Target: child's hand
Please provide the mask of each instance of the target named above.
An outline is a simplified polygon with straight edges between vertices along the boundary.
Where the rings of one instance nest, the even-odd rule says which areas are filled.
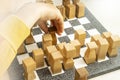
[[[30,29],[31,29],[33,25],[37,22],[39,26],[40,24],[41,29],[47,33],[48,31],[48,29],[46,25],[46,21],[49,20],[51,21],[52,25],[56,27],[57,29],[57,33],[60,34],[63,32],[63,20],[62,16],[60,12],[56,7],[51,4],[39,3],[30,3],[28,4],[27,4],[20,9],[20,10],[16,12],[16,15],[23,20],[26,24],[27,25],[28,25]]]

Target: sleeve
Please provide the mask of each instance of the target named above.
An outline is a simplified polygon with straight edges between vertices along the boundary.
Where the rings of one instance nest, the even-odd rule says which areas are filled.
[[[23,23],[25,22],[23,22],[17,17],[13,15],[11,16],[10,16],[1,23],[0,28],[0,32],[1,36],[3,36],[13,47],[16,52],[17,50],[21,44],[30,33],[30,31],[28,27]]]
[[[17,50],[21,44],[30,33],[30,31],[28,27],[24,24],[25,23],[21,21],[18,17],[14,16],[9,16],[8,18],[3,21],[0,25],[0,77],[10,65],[16,55],[17,51]]]

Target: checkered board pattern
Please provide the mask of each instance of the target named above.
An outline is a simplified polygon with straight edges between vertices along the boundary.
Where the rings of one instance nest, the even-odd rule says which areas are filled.
[[[110,58],[106,56],[105,60],[95,62],[95,63],[88,65],[85,62],[83,58],[86,50],[86,46],[85,46],[81,48],[80,54],[81,56],[77,58],[74,59],[74,63],[75,67],[73,69],[65,71],[64,68],[61,73],[56,74],[52,74],[50,67],[47,63],[46,58],[45,59],[45,66],[41,68],[36,69],[35,73],[36,75],[36,79],[34,80],[74,80],[75,73],[75,69],[82,68],[80,67],[85,67],[88,71],[90,75],[89,74],[89,78],[90,78],[101,75],[102,74],[115,70],[120,68],[120,56],[118,55],[117,57],[111,58]],[[85,43],[89,43],[90,41],[90,36],[98,34],[102,34],[100,33],[107,31],[95,18],[89,11],[87,8],[85,13],[85,17],[79,18],[70,19],[65,21],[64,22],[64,26],[65,28],[63,34],[60,36],[57,35],[58,43],[63,42],[67,42],[67,43],[74,39],[74,31],[80,29],[84,29],[82,30],[86,31],[87,35],[85,42]],[[32,29],[32,33],[35,41],[35,43],[29,45],[25,45],[26,51],[26,53],[25,54],[17,55],[11,66],[8,70],[8,71],[10,74],[10,76],[13,76],[11,80],[24,80],[23,75],[23,73],[22,60],[30,56],[32,56],[32,50],[37,49],[42,47],[42,36],[44,33],[41,29],[40,30],[38,26]]]

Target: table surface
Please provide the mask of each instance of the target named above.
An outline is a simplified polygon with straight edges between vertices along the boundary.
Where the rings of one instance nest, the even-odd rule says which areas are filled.
[[[119,16],[120,12],[120,8],[119,10],[120,4],[119,6],[120,2],[119,0],[80,0],[85,3],[86,6],[97,19],[98,20],[99,20],[102,25],[109,31],[111,32],[119,35],[120,34],[119,27],[120,29],[119,25],[120,26],[119,20],[120,22],[120,14]],[[116,80],[120,79],[120,77],[118,75],[120,74],[120,70],[119,70],[112,72],[96,77],[89,80],[107,80],[105,79],[114,80],[112,79]],[[27,2],[32,2],[30,1],[34,2],[36,0],[23,0],[19,1],[21,0],[15,0],[18,1],[17,4],[14,2],[10,4],[13,4],[12,9],[9,9],[12,11],[6,12],[5,11],[4,15],[0,15],[0,20],[1,20],[5,17],[11,13],[15,11],[22,5]],[[4,78],[0,79],[1,80],[9,80],[9,76],[6,71]],[[19,6],[15,8],[14,6],[15,6],[18,5]],[[4,14],[2,13],[0,12],[0,14]],[[56,1],[58,0],[53,0]],[[14,5],[15,3],[16,5]]]

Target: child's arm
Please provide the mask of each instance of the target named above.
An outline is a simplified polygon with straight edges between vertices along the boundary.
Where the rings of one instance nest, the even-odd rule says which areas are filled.
[[[55,25],[57,29],[57,33],[59,34],[62,33],[63,29],[63,21],[62,17],[60,13],[54,6],[45,4],[31,3],[32,4],[27,4],[27,6],[25,6],[18,11],[15,15],[14,17],[14,15],[10,16],[3,21],[0,25],[0,76],[5,72],[13,60],[16,55],[17,51],[17,50],[22,43],[29,34],[30,34],[30,30],[32,27],[39,19],[40,17],[40,20],[52,20],[54,23],[54,27]],[[43,26],[41,27],[43,28],[47,29],[47,27]]]

